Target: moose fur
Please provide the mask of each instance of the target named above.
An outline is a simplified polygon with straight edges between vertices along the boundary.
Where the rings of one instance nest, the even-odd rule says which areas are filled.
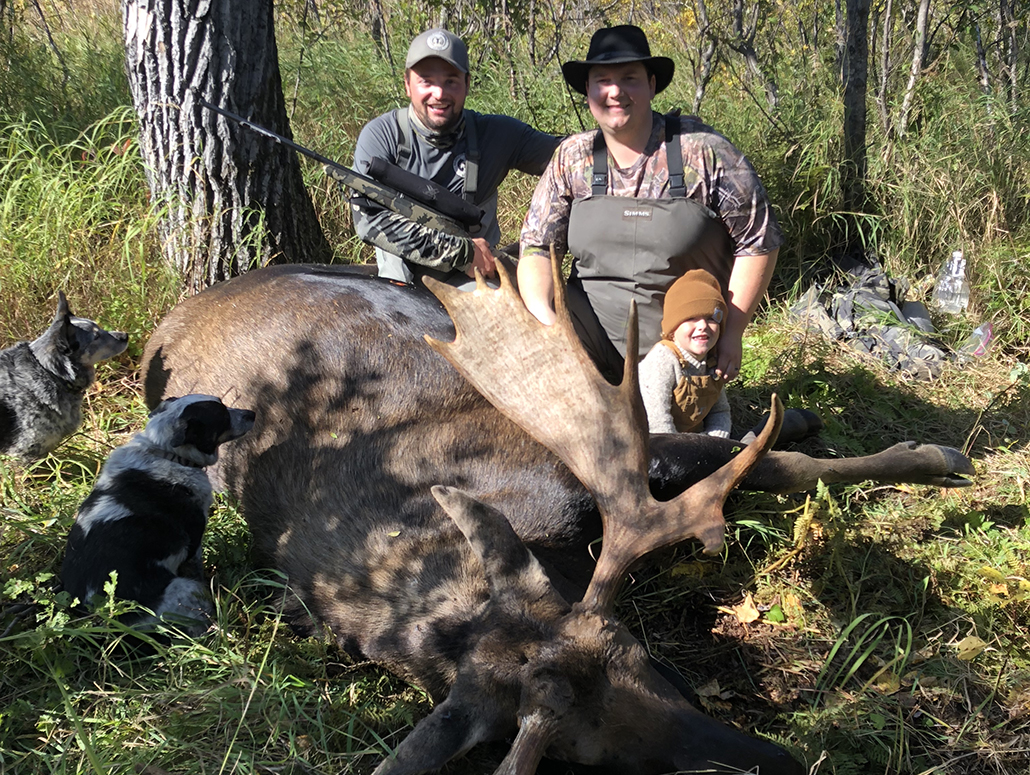
[[[300,611],[309,611],[331,629],[341,646],[361,653],[428,691],[438,704],[376,773],[420,773],[434,770],[481,741],[517,737],[500,772],[531,773],[542,755],[630,774],[724,767],[796,775],[804,769],[780,748],[738,732],[696,711],[651,666],[644,650],[604,605],[614,587],[580,601],[595,569],[586,546],[602,532],[597,501],[563,461],[493,406],[422,338],[450,342],[456,331],[443,306],[430,293],[330,267],[279,266],[221,283],[177,306],[157,329],[144,354],[144,386],[150,407],[168,395],[202,392],[257,411],[253,431],[227,450],[210,474],[239,498],[260,556],[287,574]],[[786,492],[810,489],[817,482],[885,481],[962,486],[973,467],[953,449],[907,442],[866,458],[819,460],[796,453],[772,452],[734,474],[744,488]],[[740,449],[740,444],[699,434],[650,438],[650,490],[662,501],[718,478]],[[481,335],[489,358],[510,349],[497,380],[519,385],[538,366],[578,356],[567,342],[504,340],[505,323],[476,328],[475,313],[458,338],[466,350]],[[710,499],[718,513],[698,534],[712,548],[721,540],[721,503],[731,482]],[[602,457],[598,470],[613,482],[634,478],[633,467]],[[559,384],[541,400],[567,407],[582,399]],[[602,409],[592,424],[609,423]],[[519,372],[523,355],[532,365]]]

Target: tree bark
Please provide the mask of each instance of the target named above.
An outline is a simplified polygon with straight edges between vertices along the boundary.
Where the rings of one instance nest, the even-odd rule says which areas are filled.
[[[866,130],[866,107],[868,64],[868,25],[870,0],[847,0],[847,8],[843,90],[844,123],[842,179],[842,202],[844,210],[855,215],[866,211],[865,179],[867,167]],[[857,231],[852,227],[848,236],[850,252],[857,251]]]
[[[983,44],[982,31],[980,23],[976,21],[975,26],[975,39],[977,59],[977,68],[979,75],[979,81],[982,93],[987,97],[992,93],[990,71],[985,48]]]
[[[696,86],[692,109],[693,115],[700,115],[702,102],[706,93],[707,86],[714,74],[714,61],[717,48],[715,38],[712,33],[704,0],[696,0],[695,5],[696,10],[700,52],[698,68],[695,76]]]
[[[882,33],[880,41],[880,64],[879,83],[875,98],[879,113],[882,128],[885,136],[891,136],[892,126],[888,104],[888,89],[891,66],[893,41],[892,37],[894,12],[893,7],[893,0],[887,0],[883,14],[883,20]]]
[[[835,64],[841,76],[842,83],[845,78],[845,64],[847,40],[847,26],[846,11],[843,4],[845,0],[834,0],[835,20]]]
[[[1004,80],[1007,86],[1011,112],[1014,116],[1019,110],[1019,87],[1018,76],[1019,42],[1017,33],[1019,26],[1015,13],[1014,4],[1008,0],[999,0],[1001,22],[999,26],[1003,39],[1004,56],[1002,69]]]
[[[778,104],[778,90],[776,84],[765,73],[760,65],[757,53],[754,47],[754,42],[757,30],[760,7],[758,3],[750,8],[745,21],[744,0],[734,0],[732,12],[734,39],[729,46],[743,56],[748,69],[754,77],[761,82],[765,91],[767,103],[770,109],[775,110]]]
[[[122,0],[128,73],[134,106],[139,117],[141,146],[153,199],[167,208],[162,225],[165,257],[180,271],[190,292],[256,267],[276,263],[330,260],[331,252],[304,186],[296,153],[199,105],[202,99],[292,139],[285,109],[270,0]]]
[[[898,124],[899,135],[904,136],[906,134],[918,79],[922,72],[926,48],[926,37],[929,14],[929,0],[920,0],[917,15],[912,63],[909,78],[905,92]]]
[[[696,40],[688,40],[686,32],[687,25],[675,25],[674,33],[685,58],[690,66],[695,84],[695,91],[691,111],[692,115],[700,115],[708,84],[713,76],[717,50],[717,39],[709,19],[705,0],[691,0],[696,30]]]

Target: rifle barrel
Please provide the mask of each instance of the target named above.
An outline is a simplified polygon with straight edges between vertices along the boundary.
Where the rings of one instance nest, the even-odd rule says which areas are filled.
[[[403,188],[393,189],[374,179],[355,171],[243,117],[198,98],[197,102],[202,106],[217,113],[283,145],[322,163],[330,175],[348,188],[385,208],[398,213],[422,225],[431,226],[452,234],[466,234],[467,225],[454,216],[444,213],[421,201]]]
[[[372,179],[340,164],[277,133],[227,110],[221,108],[202,99],[197,100],[200,105],[234,121],[256,132],[328,166],[345,171],[355,178],[372,183],[376,183]]]

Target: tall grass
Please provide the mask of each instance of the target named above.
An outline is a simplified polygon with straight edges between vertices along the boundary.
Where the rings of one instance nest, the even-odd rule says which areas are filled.
[[[128,88],[121,37],[121,21],[117,4],[100,0],[88,0],[73,4],[55,4],[6,3],[8,17],[0,21],[5,28],[0,43],[0,122],[40,121],[57,143],[71,140],[85,127],[100,120],[128,102]],[[14,30],[5,29],[8,23],[13,24]]]
[[[149,205],[147,187],[136,147],[137,131],[133,112],[125,106],[90,126],[68,143],[55,143],[44,125],[36,120],[0,126],[0,256],[0,281],[7,307],[0,325],[0,335],[5,340],[28,338],[52,311],[57,290],[65,291],[73,308],[130,333],[137,352],[156,315],[169,306],[177,294],[173,275],[153,259],[158,255],[155,226],[162,213]]]

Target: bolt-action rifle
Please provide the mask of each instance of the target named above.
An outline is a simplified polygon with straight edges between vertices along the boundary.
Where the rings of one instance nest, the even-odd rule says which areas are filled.
[[[467,236],[479,226],[483,211],[437,183],[420,177],[378,158],[372,160],[368,176],[335,162],[268,129],[201,99],[200,105],[238,123],[243,126],[322,163],[330,177],[360,196],[422,225],[456,235]]]

